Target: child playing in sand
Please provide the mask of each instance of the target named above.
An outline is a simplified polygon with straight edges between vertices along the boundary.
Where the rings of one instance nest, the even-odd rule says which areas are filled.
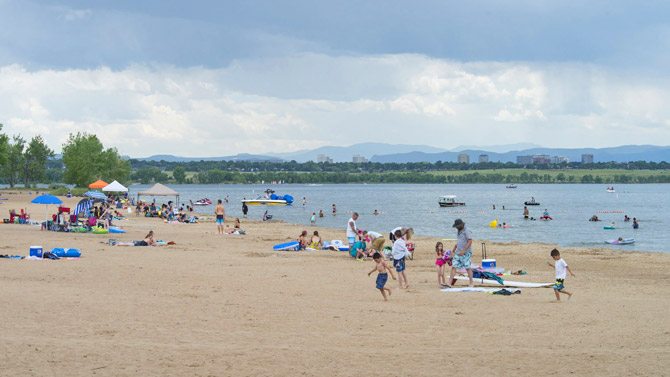
[[[398,273],[398,280],[400,289],[406,289],[409,287],[405,271],[405,257],[409,252],[406,246],[406,241],[401,237],[403,236],[402,231],[399,229],[395,231],[394,236],[396,239],[393,245],[392,251],[393,261],[393,265]]]
[[[386,302],[388,299],[385,291],[387,291],[389,296],[390,296],[392,292],[390,288],[385,287],[387,280],[389,271],[393,279],[396,280],[396,278],[391,269],[389,269],[386,263],[381,259],[381,255],[377,252],[374,252],[373,259],[375,263],[375,266],[368,274],[369,277],[375,270],[378,272],[376,283],[376,288],[379,289]]]
[[[444,251],[443,242],[437,242],[435,250],[436,250],[436,256],[437,258],[435,263],[437,267],[438,279],[438,285],[442,288],[448,287],[445,278],[445,265],[452,266],[451,250]]]
[[[573,277],[575,276],[565,261],[560,257],[560,252],[556,249],[551,250],[551,257],[556,261],[552,264],[551,262],[547,262],[550,267],[555,267],[556,277],[556,281],[554,286],[554,290],[556,297],[557,301],[560,301],[560,297],[559,293],[568,294],[568,299],[572,297],[572,293],[565,290],[564,287],[564,281],[566,277],[566,270]]]

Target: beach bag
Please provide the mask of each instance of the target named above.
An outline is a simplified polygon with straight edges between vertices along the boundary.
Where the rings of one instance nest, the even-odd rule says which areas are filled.
[[[118,241],[116,240],[118,239],[109,239],[108,242],[108,244],[112,246],[116,246]]]

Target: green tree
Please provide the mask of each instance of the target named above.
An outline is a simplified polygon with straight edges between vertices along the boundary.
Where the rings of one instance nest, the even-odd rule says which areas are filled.
[[[63,163],[66,168],[63,178],[66,183],[74,184],[80,187],[85,187],[90,183],[98,179],[102,179],[108,181],[115,179],[121,182],[127,181],[130,176],[130,162],[122,159],[115,148],[104,149],[102,144],[99,140],[96,135],[85,133],[77,133],[76,135],[70,134],[67,141],[63,146]]]
[[[3,134],[0,133],[0,167],[4,166],[7,162],[7,156],[9,145],[9,139],[7,135]],[[3,127],[2,123],[0,123],[0,131],[1,131]],[[1,175],[2,171],[0,171]]]
[[[180,166],[178,166],[174,168],[173,172],[173,176],[177,183],[183,184],[184,183],[186,178],[185,171],[184,167]]]
[[[10,186],[13,187],[18,182],[19,174],[21,173],[23,165],[23,152],[25,141],[20,135],[13,137],[13,143],[7,143],[5,155],[6,159],[0,170]]]
[[[45,179],[45,175],[47,164],[47,160],[52,157],[53,157],[54,153],[45,143],[41,136],[38,135],[32,138],[24,154],[23,163],[23,177],[25,186],[28,187],[30,182],[34,182]]]

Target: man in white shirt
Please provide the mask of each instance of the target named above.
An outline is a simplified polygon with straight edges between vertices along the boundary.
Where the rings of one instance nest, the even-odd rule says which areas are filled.
[[[356,221],[358,217],[359,216],[357,212],[354,212],[352,216],[348,221],[346,232],[349,244],[349,250],[350,252],[352,247],[355,242],[356,242],[356,238],[358,234],[358,229],[356,226]]]

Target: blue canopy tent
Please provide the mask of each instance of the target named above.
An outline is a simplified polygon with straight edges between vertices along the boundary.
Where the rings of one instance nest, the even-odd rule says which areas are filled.
[[[45,222],[49,221],[48,220],[48,205],[51,204],[62,204],[62,200],[52,195],[46,194],[42,194],[31,201],[31,203],[39,204],[43,204],[47,205],[45,212]]]

